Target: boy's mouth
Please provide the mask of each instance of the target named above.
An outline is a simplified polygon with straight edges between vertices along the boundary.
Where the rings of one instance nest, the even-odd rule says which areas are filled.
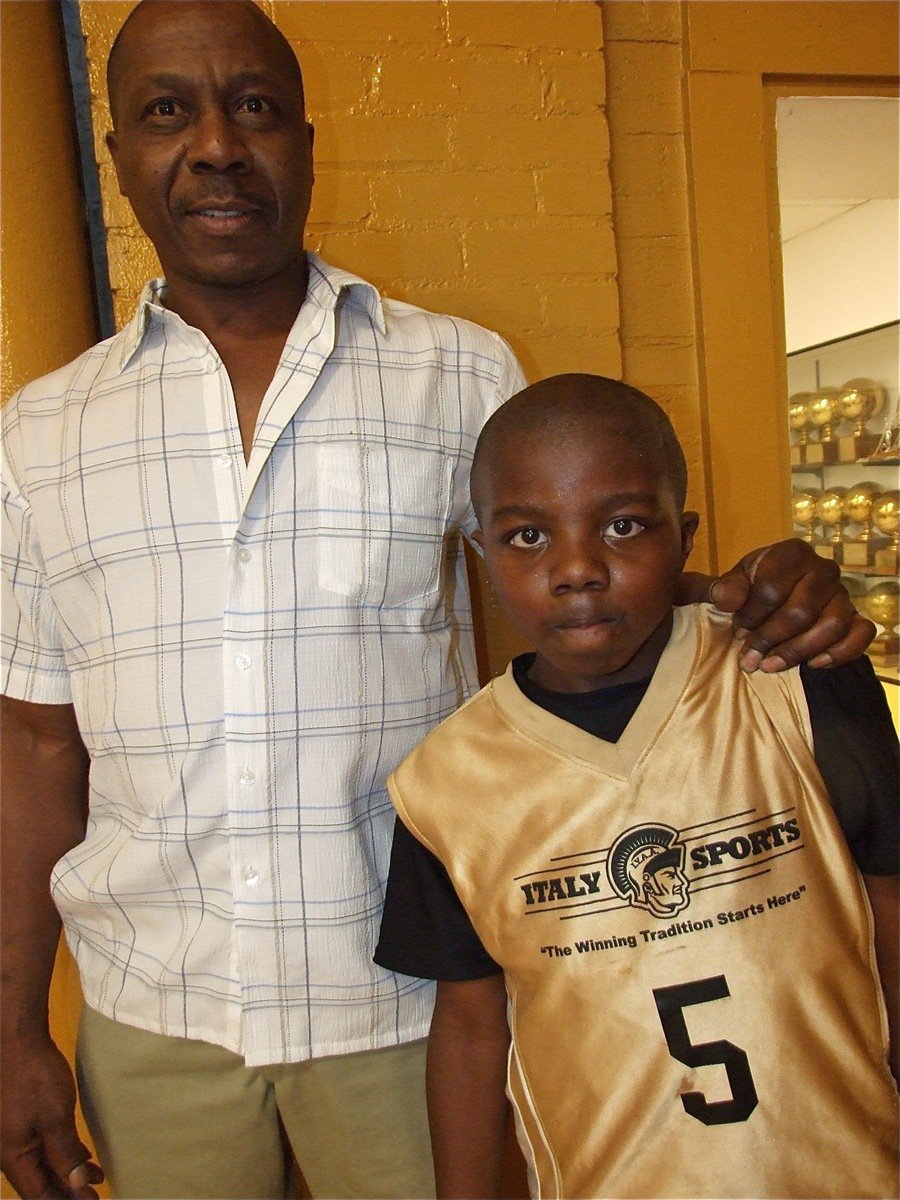
[[[563,630],[588,630],[596,627],[609,625],[620,619],[621,614],[617,612],[611,612],[606,610],[598,611],[591,611],[574,613],[561,620],[554,623],[555,628]]]

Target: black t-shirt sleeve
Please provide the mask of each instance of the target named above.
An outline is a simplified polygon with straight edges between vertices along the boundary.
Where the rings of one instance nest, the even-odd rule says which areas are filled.
[[[886,698],[869,659],[862,657],[848,665],[828,670],[800,667],[813,733],[815,758],[858,868],[865,874],[891,875],[900,873],[900,749]]]
[[[374,957],[377,964],[390,970],[420,978],[454,981],[482,978],[500,973],[501,969],[483,947],[443,865],[408,830],[398,818],[395,822],[390,868],[380,934]]]

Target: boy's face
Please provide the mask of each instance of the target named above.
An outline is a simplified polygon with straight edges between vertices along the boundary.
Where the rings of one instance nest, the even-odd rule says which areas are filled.
[[[584,434],[561,438],[551,434],[532,434],[499,444],[484,472],[480,501],[481,530],[474,536],[484,552],[487,571],[498,601],[515,628],[537,652],[530,677],[550,691],[579,692],[643,677],[652,672],[666,639],[675,583],[690,551],[699,517],[679,511],[669,481],[652,455],[644,456],[622,436],[594,427]]]

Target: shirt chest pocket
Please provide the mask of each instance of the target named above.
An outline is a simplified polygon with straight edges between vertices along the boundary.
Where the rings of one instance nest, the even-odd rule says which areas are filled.
[[[452,499],[453,462],[438,448],[358,443],[329,443],[316,449],[315,485],[320,524],[315,542],[318,586],[364,607],[387,608],[429,603],[441,591],[442,567]]]

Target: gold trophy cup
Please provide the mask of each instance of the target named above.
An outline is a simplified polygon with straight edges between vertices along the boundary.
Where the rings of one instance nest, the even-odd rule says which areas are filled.
[[[883,409],[886,399],[886,390],[873,379],[860,377],[846,381],[838,396],[838,410],[843,419],[854,424],[853,433],[838,438],[838,458],[840,462],[854,462],[871,454],[878,447],[880,435],[869,432],[866,428],[866,421]]]
[[[881,632],[870,645],[867,652],[877,665],[896,666],[900,661],[900,639],[897,634],[897,627],[900,622],[900,580],[886,580],[873,586],[869,591],[866,598],[866,611],[870,618],[883,627]]]
[[[808,404],[813,394],[809,392],[798,392],[790,396],[788,400],[788,415],[790,428],[797,436],[797,440],[791,443],[790,452],[792,466],[804,465],[806,461],[806,450],[809,440],[808,430],[809,426]]]
[[[800,527],[803,540],[812,545],[817,543],[821,540],[814,531],[813,527],[818,518],[817,513],[817,504],[822,489],[812,488],[794,490],[792,497],[792,513],[795,524]]]
[[[818,517],[824,527],[826,536],[822,544],[817,547],[817,553],[838,562],[842,562],[842,527],[846,520],[843,510],[843,502],[846,491],[844,487],[835,486],[823,491],[815,505]]]
[[[881,493],[872,505],[872,519],[876,528],[890,539],[887,545],[876,547],[874,557],[875,568],[887,574],[897,574],[900,569],[900,517],[900,490],[889,490]]]
[[[832,387],[819,388],[811,396],[807,404],[808,422],[819,431],[818,440],[809,442],[806,447],[806,463],[815,465],[830,464],[837,460],[838,444],[834,428],[836,421],[840,419],[838,405],[839,389]]]
[[[843,563],[846,567],[871,565],[874,559],[874,544],[872,530],[872,508],[881,491],[880,485],[870,481],[863,481],[848,488],[843,500],[843,513],[848,522],[859,527],[856,536],[852,538],[843,537]]]

